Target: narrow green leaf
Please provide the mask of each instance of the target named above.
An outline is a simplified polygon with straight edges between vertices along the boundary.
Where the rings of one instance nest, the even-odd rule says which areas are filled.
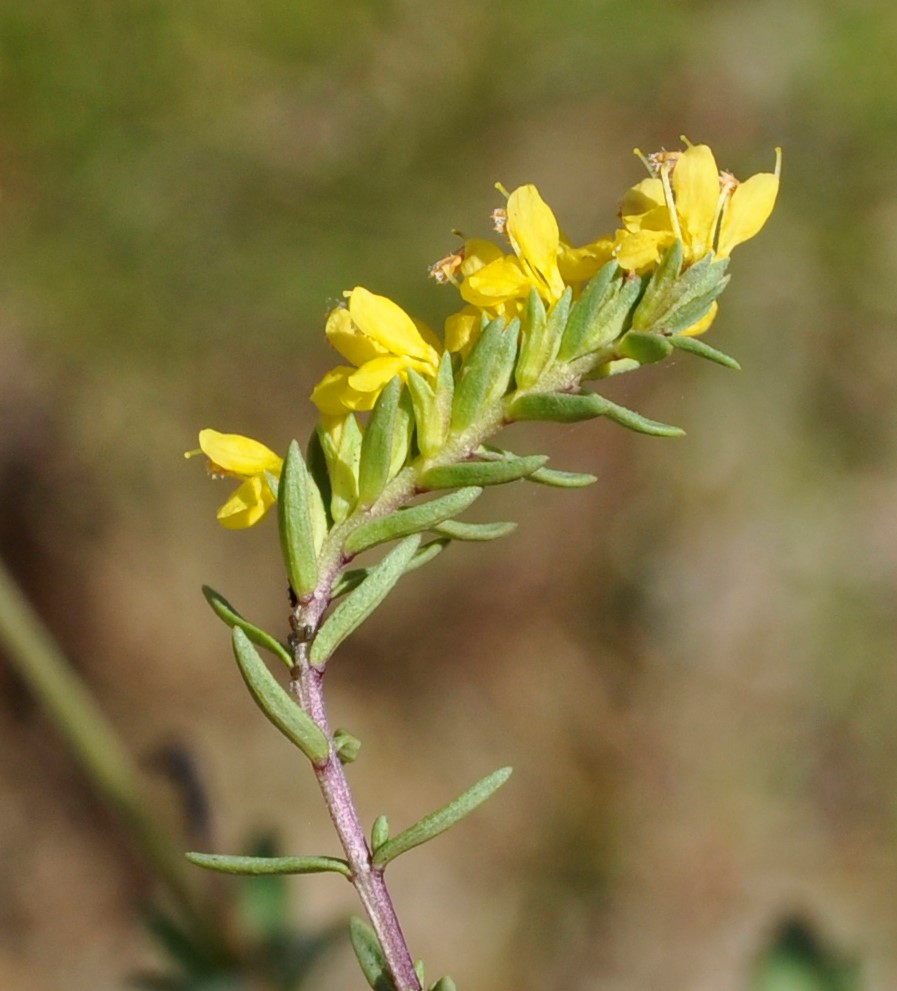
[[[675,335],[669,338],[670,343],[674,348],[688,352],[734,370],[740,370],[741,366],[736,360],[727,354],[708,345],[699,338],[679,335]]]
[[[412,402],[417,431],[417,445],[424,457],[431,457],[440,450],[444,443],[445,438],[440,412],[437,406],[435,390],[426,380],[413,369],[409,369],[407,383]]]
[[[388,840],[389,836],[389,823],[387,815],[380,815],[375,820],[372,828],[371,837],[371,846],[372,850],[376,850]]]
[[[519,397],[509,406],[508,417],[514,420],[535,420],[555,422],[577,422],[601,416],[604,412],[604,406],[602,398],[593,393],[584,392],[580,393],[531,393]]]
[[[521,342],[514,375],[517,388],[529,388],[538,378],[538,373],[529,381],[532,376],[547,322],[547,313],[544,304],[535,287],[531,287],[524,308],[520,334]]]
[[[526,477],[527,481],[534,482],[558,488],[581,488],[589,486],[597,481],[597,476],[587,473],[577,473],[545,468],[541,468]]]
[[[435,532],[452,540],[482,542],[495,540],[507,535],[514,531],[518,525],[514,522],[468,523],[455,520],[448,520],[434,527]]]
[[[237,612],[231,604],[218,593],[208,586],[202,586],[202,592],[214,612],[230,627],[239,627],[252,643],[269,651],[274,654],[290,668],[293,666],[293,660],[286,648],[276,638],[249,622]]]
[[[344,572],[331,591],[331,598],[335,599],[353,590],[370,574],[370,568],[361,568]],[[449,540],[435,540],[422,545],[414,555],[406,569],[406,573],[417,569],[435,558],[448,544]]]
[[[306,596],[314,591],[318,578],[316,551],[311,504],[311,487],[315,484],[308,472],[296,441],[290,444],[284,464],[278,492],[277,510],[282,552],[290,583],[297,596]]]
[[[404,573],[420,543],[420,536],[415,534],[404,539],[385,556],[369,573],[362,583],[339,604],[321,626],[311,645],[310,658],[315,665],[323,664],[343,641],[379,606]]]
[[[707,311],[711,303],[723,290],[729,279],[725,275],[729,259],[716,260],[709,254],[670,281],[659,281],[657,290],[653,289],[656,273],[642,301],[633,314],[632,327],[637,331],[652,330],[673,333],[686,329],[702,317]]]
[[[634,411],[611,402],[603,397],[600,397],[604,405],[603,415],[617,423],[631,430],[653,436],[668,437],[674,437],[683,436],[685,432],[681,428],[650,419]]]
[[[471,460],[432,468],[422,473],[420,480],[421,485],[429,489],[433,489],[472,485],[481,486],[506,483],[522,478],[544,465],[549,457],[542,455],[532,455],[523,457],[498,460]]]
[[[482,492],[481,487],[468,487],[439,498],[422,503],[407,509],[401,509],[386,516],[374,518],[361,523],[348,536],[344,546],[347,554],[353,555],[381,543],[433,528],[433,525],[458,514],[470,506]]]
[[[381,493],[388,479],[396,424],[396,417],[402,385],[400,377],[396,376],[382,390],[374,406],[362,440],[359,468],[358,495],[359,505],[363,507],[372,504]]]
[[[327,856],[260,857],[189,852],[184,855],[188,861],[197,866],[222,873],[234,875],[277,875],[334,872],[351,878],[351,869],[344,859]]]
[[[358,476],[361,446],[363,437],[355,415],[351,414],[331,424],[320,424],[315,428],[326,459],[332,490],[330,505],[332,520],[337,524],[343,522],[356,506],[358,492]]]
[[[269,720],[316,765],[323,765],[329,757],[329,745],[326,735],[314,721],[295,701],[271,673],[246,635],[238,626],[232,630],[232,642],[235,655],[241,674],[254,700]]]
[[[373,855],[372,862],[375,867],[383,868],[392,860],[411,849],[437,836],[471,813],[507,781],[512,772],[512,768],[504,767],[493,772],[482,779],[448,804],[421,819],[410,827],[384,843]]]
[[[456,991],[456,984],[450,976],[446,975],[430,985],[428,991]]]
[[[636,331],[630,331],[621,338],[616,348],[619,354],[639,362],[640,366],[657,362],[666,358],[672,353],[673,347],[667,338],[655,333],[648,333]]]
[[[502,319],[492,320],[483,331],[464,363],[455,390],[451,426],[453,432],[460,434],[470,426],[481,412],[506,391],[512,374],[520,322],[515,318],[507,327]]]
[[[306,463],[308,470],[318,489],[325,512],[325,524],[328,529],[332,525],[331,504],[333,496],[331,480],[328,470],[327,459],[318,430],[314,428],[310,435],[306,449]]]
[[[683,298],[664,315],[657,328],[666,334],[673,335],[680,334],[686,331],[705,317],[713,302],[720,296],[727,286],[730,280],[730,275],[723,276],[705,292],[701,294]]]
[[[369,925],[358,917],[351,917],[349,925],[351,942],[362,972],[372,991],[398,991],[388,968],[385,956],[376,935]]]

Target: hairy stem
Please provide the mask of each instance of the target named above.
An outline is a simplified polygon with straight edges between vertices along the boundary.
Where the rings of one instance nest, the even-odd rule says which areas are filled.
[[[325,764],[314,767],[317,780],[352,873],[350,878],[380,943],[385,959],[398,991],[421,991],[421,986],[381,869],[375,868],[371,862],[371,851],[353,799],[343,765],[336,751],[326,711],[323,688],[324,670],[311,664],[307,655],[307,638],[303,635],[308,628],[315,628],[323,610],[319,599],[308,608],[298,607],[294,621],[293,653],[296,663],[292,671],[291,692],[305,711],[312,717],[330,741],[330,754]]]

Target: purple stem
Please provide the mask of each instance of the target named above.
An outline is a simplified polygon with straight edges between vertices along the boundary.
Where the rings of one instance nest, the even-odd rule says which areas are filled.
[[[326,804],[352,872],[350,880],[355,888],[378,940],[398,991],[421,991],[421,986],[414,968],[412,959],[383,876],[383,870],[372,866],[370,849],[354,803],[344,769],[334,746],[323,696],[323,669],[311,665],[307,657],[307,642],[294,642],[294,656],[298,662],[292,671],[291,692],[305,711],[312,717],[330,741],[330,755],[325,764],[313,767]]]

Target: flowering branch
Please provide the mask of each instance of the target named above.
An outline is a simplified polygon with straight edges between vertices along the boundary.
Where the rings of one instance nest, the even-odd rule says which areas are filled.
[[[324,671],[337,648],[373,612],[404,574],[427,563],[454,540],[492,540],[513,530],[513,523],[476,524],[456,519],[490,486],[520,479],[564,488],[592,484],[595,476],[549,469],[546,455],[517,455],[486,443],[505,426],[524,420],[569,422],[604,416],[632,430],[656,436],[679,436],[683,431],[624,408],[587,388],[586,383],[662,360],[680,349],[734,369],[738,363],[698,338],[714,320],[732,249],[761,230],[777,197],[780,164],[741,183],[719,169],[708,146],[689,144],[685,150],[642,157],[650,175],[629,190],[622,201],[620,230],[575,249],[562,238],[556,219],[533,185],[514,189],[493,216],[511,251],[475,238],[430,268],[436,280],[457,287],[464,305],[446,320],[444,341],[390,300],[356,286],[327,319],[326,336],[347,361],[323,377],[311,396],[321,415],[303,457],[294,441],[284,459],[250,438],[203,429],[198,440],[214,474],[236,476],[242,483],[217,514],[230,529],[252,526],[276,505],[281,546],[292,595],[291,632],[286,646],[248,621],[212,590],[205,590],[214,611],[232,628],[237,664],[258,706],[311,762],[346,857],[249,858],[190,853],[193,863],[232,873],[341,873],[354,884],[371,926],[354,919],[349,931],[363,972],[374,991],[422,991],[423,967],[413,964],[383,877],[386,863],[462,819],[504,783],[511,769],[496,771],[444,807],[390,839],[386,817],[376,819],[368,842],[342,767],[358,754],[358,740],[330,728],[323,695]],[[255,649],[264,648],[290,667],[289,691],[283,689]],[[349,569],[356,555],[389,542],[398,542],[373,566]],[[452,980],[442,977],[429,991],[451,991]]]

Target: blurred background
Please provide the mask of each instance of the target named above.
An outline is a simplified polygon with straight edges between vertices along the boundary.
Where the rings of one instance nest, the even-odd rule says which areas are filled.
[[[463,990],[741,991],[759,986],[758,970],[781,934],[798,929],[834,958],[858,964],[857,988],[897,987],[897,624],[896,293],[897,12],[884,0],[761,2],[421,2],[0,0],[0,551],[145,771],[157,808],[176,831],[185,821],[177,790],[154,769],[160,749],[175,745],[194,760],[210,803],[215,849],[236,852],[258,831],[275,830],[288,853],[336,852],[311,774],[251,704],[231,659],[227,636],[198,591],[207,581],[261,625],[285,631],[286,604],[273,523],[232,535],[213,519],[230,488],[181,458],[203,426],[254,435],[280,451],[313,428],[310,389],[335,360],[322,335],[324,317],[344,289],[362,283],[439,328],[456,296],[426,279],[426,266],[457,246],[451,229],[486,235],[495,183],[536,182],[575,244],[612,230],[621,193],[644,174],[632,150],[677,146],[680,133],[714,148],[720,165],[742,177],[772,168],[776,144],[784,147],[783,191],[767,230],[735,253],[732,282],[708,341],[740,359],[740,374],[683,356],[607,384],[609,396],[688,431],[676,442],[630,434],[606,422],[512,430],[505,440],[519,452],[550,450],[553,466],[598,474],[598,485],[569,493],[520,484],[486,494],[474,518],[519,520],[515,535],[492,546],[456,546],[404,585],[346,646],[328,676],[332,716],[365,742],[351,777],[365,819],[386,811],[399,829],[502,763],[516,766],[512,781],[472,820],[389,869],[410,945],[434,977],[448,970]],[[138,919],[154,885],[120,825],[105,809],[28,689],[5,661],[0,670],[0,983],[25,991],[116,988],[159,959]],[[357,910],[349,886],[327,875],[290,882],[291,914],[314,930]],[[346,940],[313,972],[316,991],[362,986]],[[837,985],[780,983],[780,991]]]

